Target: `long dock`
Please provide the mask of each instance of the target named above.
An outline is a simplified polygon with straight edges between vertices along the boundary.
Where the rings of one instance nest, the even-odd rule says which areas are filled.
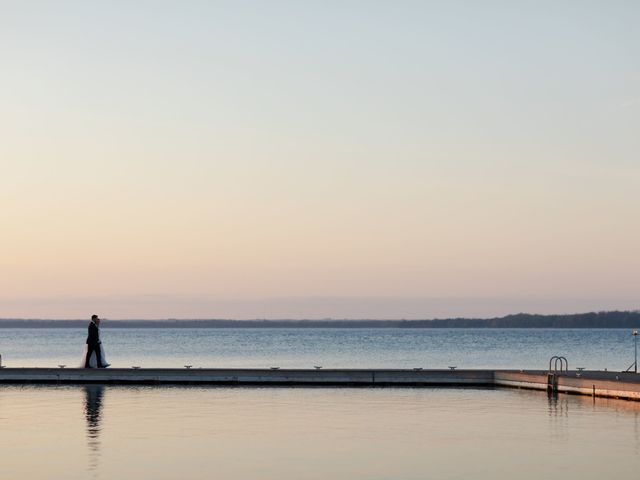
[[[312,386],[383,387],[497,387],[545,390],[553,394],[562,393],[588,395],[598,397],[609,397],[640,401],[640,374],[621,372],[593,371],[574,371],[554,372],[539,370],[439,369],[263,369],[145,368],[74,369],[70,368],[0,368],[0,384],[105,384],[128,385],[216,385],[239,386]]]

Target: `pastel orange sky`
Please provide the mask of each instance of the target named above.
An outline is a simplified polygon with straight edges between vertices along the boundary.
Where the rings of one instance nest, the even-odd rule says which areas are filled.
[[[636,2],[184,2],[25,2],[4,2],[0,7],[0,225],[0,317],[83,318],[96,311],[108,318],[426,318],[452,315],[483,316],[521,311],[556,312],[639,308],[640,270],[640,5]]]

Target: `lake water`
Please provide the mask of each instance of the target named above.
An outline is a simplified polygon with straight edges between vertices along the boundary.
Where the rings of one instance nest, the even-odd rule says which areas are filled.
[[[449,479],[634,478],[640,470],[640,403],[572,396],[551,399],[543,392],[499,389],[158,387],[82,386],[0,386],[0,478],[23,479],[249,479]],[[384,367],[545,368],[551,355],[567,355],[571,366],[624,370],[633,360],[633,338],[626,330],[348,329],[102,329],[102,339],[113,366],[181,367],[185,364],[206,367],[361,367]],[[8,367],[79,365],[85,336],[85,329],[0,329],[0,354]]]
[[[309,479],[471,479],[636,478],[640,467],[640,407],[639,403],[571,396],[549,399],[544,392],[482,389],[227,388],[111,387],[92,386],[36,387],[0,386],[0,478],[21,479],[246,479],[300,480]]]
[[[633,340],[628,330],[619,329],[339,329],[109,329],[107,323],[100,333],[109,362],[115,367],[181,367],[186,364],[196,367],[271,367],[310,368],[315,365],[340,368],[445,368],[452,365],[461,368],[520,368],[545,369],[552,355],[566,355],[571,367],[594,369],[625,370],[633,361]],[[0,352],[4,365],[12,367],[35,366],[80,365],[87,329],[0,329]]]

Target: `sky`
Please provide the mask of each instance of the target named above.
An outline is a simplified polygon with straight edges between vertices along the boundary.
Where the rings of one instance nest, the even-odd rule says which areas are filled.
[[[557,313],[640,308],[640,3],[635,1],[118,1],[3,1],[0,9],[0,318],[86,318],[94,312],[109,318],[427,318],[463,315],[481,317],[520,312]]]

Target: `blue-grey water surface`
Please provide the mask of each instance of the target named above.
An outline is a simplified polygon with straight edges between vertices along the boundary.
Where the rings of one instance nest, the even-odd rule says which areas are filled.
[[[135,387],[99,386],[0,386],[0,478],[33,479],[208,479],[212,478],[293,480],[308,479],[447,479],[634,478],[640,470],[640,403],[562,395],[555,400],[542,392],[497,389],[359,388]],[[627,330],[447,329],[113,329],[103,328],[101,338],[112,366],[223,367],[374,367],[545,368],[551,355],[564,354],[572,365],[596,369],[625,369],[633,360],[633,339]],[[0,352],[7,367],[79,365],[86,333],[82,329],[0,329]]]
[[[108,361],[115,367],[181,367],[186,364],[196,367],[271,367],[311,368],[316,365],[339,368],[445,368],[449,366],[464,368],[545,368],[552,355],[565,355],[573,367],[619,370],[626,369],[634,360],[634,344],[630,331],[622,329],[291,329],[252,328],[232,329],[125,329],[109,328],[106,322],[101,334]],[[31,366],[51,367],[63,364],[70,367],[80,365],[86,334],[86,329],[0,329],[0,352],[4,365],[12,367]]]

